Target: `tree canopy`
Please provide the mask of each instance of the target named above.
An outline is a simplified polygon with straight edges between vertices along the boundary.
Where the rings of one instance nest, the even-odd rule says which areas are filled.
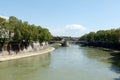
[[[38,41],[40,42],[47,41],[51,40],[52,36],[48,29],[44,28],[40,27],[42,26],[37,26],[33,24],[32,25],[25,21],[23,21],[19,19],[14,16],[10,16],[9,19],[5,19],[1,17],[0,18],[0,42],[6,43],[5,42],[9,43],[10,42],[14,42],[19,43],[23,41],[26,42],[30,43],[31,42]],[[7,36],[9,37],[6,37]]]
[[[91,32],[82,36],[81,36],[79,40],[81,41],[94,42],[103,42],[116,43],[120,43],[120,28],[116,29],[106,30],[100,30],[96,32]]]

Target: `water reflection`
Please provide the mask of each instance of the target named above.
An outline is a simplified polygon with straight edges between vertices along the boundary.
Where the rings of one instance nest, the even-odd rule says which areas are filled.
[[[119,78],[115,78],[114,80],[120,80],[120,76]]]
[[[97,49],[94,48],[86,47],[82,48],[86,51],[84,51],[85,54],[84,55],[89,58],[95,60],[102,62],[106,62],[104,63],[109,64],[108,57],[109,59],[110,55],[108,52],[104,51],[101,50],[96,48]]]
[[[119,75],[120,74],[120,55],[119,55],[112,53],[115,55],[110,55],[110,52],[105,51],[95,48],[97,49],[88,47],[82,47],[85,48],[85,56],[86,56],[91,59],[96,60],[99,62],[102,62],[106,63],[106,65],[111,65],[107,68],[109,69],[113,72],[114,72]],[[115,78],[112,79],[115,80],[120,80],[120,77],[119,76]],[[120,54],[120,53],[119,52],[119,54]],[[99,63],[99,64],[100,64],[101,63]]]
[[[120,53],[117,54],[115,53],[110,54],[113,56],[110,58],[109,59],[112,65],[110,68],[110,69],[118,74],[120,74]],[[113,80],[120,80],[120,77],[116,78]]]

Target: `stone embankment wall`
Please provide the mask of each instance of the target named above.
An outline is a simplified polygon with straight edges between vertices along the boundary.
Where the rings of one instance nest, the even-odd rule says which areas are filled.
[[[23,49],[18,51],[16,50],[12,51],[14,50],[7,50],[9,51],[5,50],[7,51],[2,51],[1,50],[0,55],[7,55],[18,54],[30,52],[34,52],[42,50],[49,47],[48,42],[38,43],[40,42],[35,42],[30,45],[26,47],[28,48],[23,48]]]

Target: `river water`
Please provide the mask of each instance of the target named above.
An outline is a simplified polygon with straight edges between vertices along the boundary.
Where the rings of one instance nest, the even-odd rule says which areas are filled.
[[[82,47],[78,45],[72,45],[69,47],[60,47],[58,48],[54,51],[50,53],[46,54],[42,54],[42,55],[25,58],[3,62],[0,62],[0,80],[120,80],[118,79],[120,75],[119,74],[117,71],[116,67],[112,64],[110,60],[112,56],[109,55],[108,52],[107,52],[97,49],[85,47]]]

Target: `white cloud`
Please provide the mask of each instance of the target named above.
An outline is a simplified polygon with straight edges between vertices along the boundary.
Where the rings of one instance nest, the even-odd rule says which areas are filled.
[[[65,28],[48,28],[53,35],[58,36],[66,35],[66,32],[65,34],[66,30]]]
[[[87,29],[86,28],[86,27],[83,26],[78,24],[72,24],[70,25],[66,25],[65,27],[69,29],[78,30],[82,31]]]
[[[81,25],[77,24],[70,24],[72,25],[67,25],[63,27],[47,27],[50,31],[52,34],[52,35],[57,36],[67,36],[78,37],[84,34],[88,29],[85,27]]]

